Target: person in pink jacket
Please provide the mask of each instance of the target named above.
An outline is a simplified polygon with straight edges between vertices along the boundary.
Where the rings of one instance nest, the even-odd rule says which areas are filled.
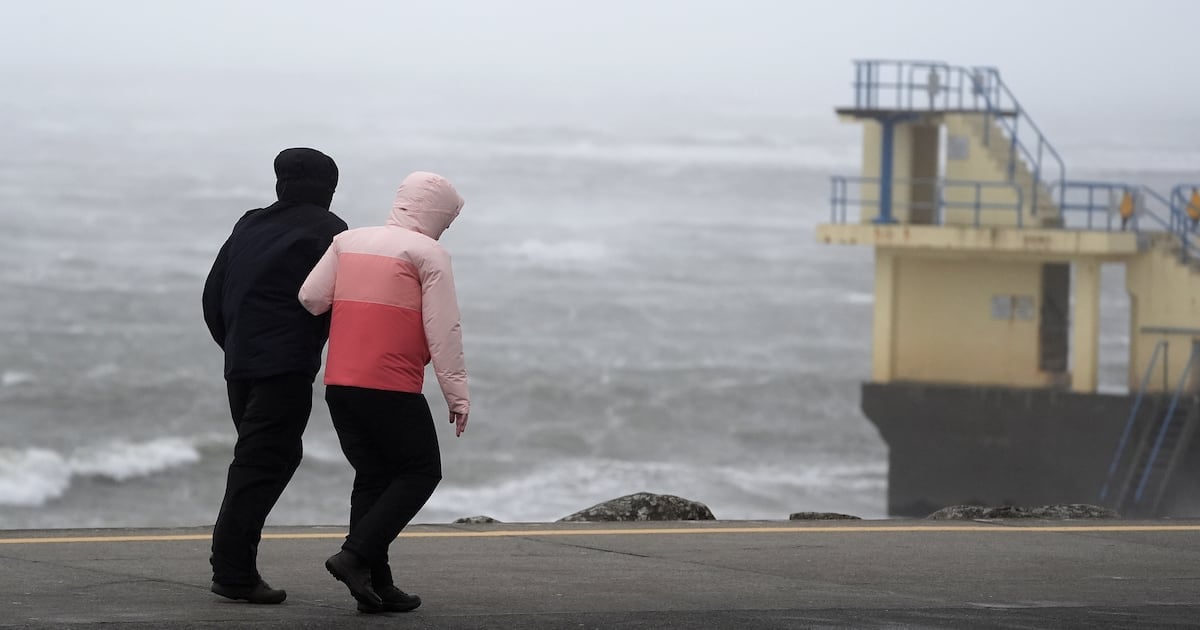
[[[326,399],[343,452],[356,471],[351,498],[349,532],[340,552],[326,560],[326,569],[349,588],[361,612],[406,611],[420,606],[420,598],[395,588],[388,561],[388,546],[428,500],[441,478],[440,452],[431,413],[422,391],[425,367],[431,360],[458,437],[465,431],[470,408],[459,315],[450,257],[437,240],[457,216],[465,202],[445,177],[418,171],[405,178],[398,190],[391,214],[384,226],[354,229],[338,234],[299,290],[299,300],[314,316],[333,309],[325,373]]]

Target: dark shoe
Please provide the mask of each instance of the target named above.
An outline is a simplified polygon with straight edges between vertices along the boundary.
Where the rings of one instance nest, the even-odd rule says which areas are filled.
[[[393,585],[383,586],[374,586],[375,590],[383,600],[382,606],[377,607],[366,605],[360,601],[358,605],[359,612],[371,614],[385,612],[407,612],[418,608],[421,604],[421,598],[414,594],[408,594],[400,590]]]
[[[370,607],[379,608],[383,606],[383,601],[373,588],[371,581],[371,572],[367,564],[360,560],[350,552],[343,550],[326,560],[325,566],[332,575],[347,586],[353,596],[360,604],[364,604]]]
[[[254,604],[279,604],[286,600],[286,591],[282,589],[273,589],[264,581],[260,580],[256,585],[245,586],[226,585],[213,581],[210,590],[214,593],[233,600],[244,600]]]

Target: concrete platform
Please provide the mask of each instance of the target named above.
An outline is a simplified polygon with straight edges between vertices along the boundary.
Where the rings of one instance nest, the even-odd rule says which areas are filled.
[[[231,602],[209,593],[208,529],[160,530],[0,531],[0,627],[109,628],[656,628],[805,628],[812,627],[1017,628],[1178,627],[1200,625],[1200,521],[944,522],[887,520],[859,522],[717,522],[695,523],[432,525],[411,527],[392,548],[397,585],[422,596],[425,604],[412,614],[359,615],[346,589],[326,573],[321,563],[340,546],[341,528],[270,528],[260,550],[260,570],[272,585],[288,589],[288,601],[275,607]]]

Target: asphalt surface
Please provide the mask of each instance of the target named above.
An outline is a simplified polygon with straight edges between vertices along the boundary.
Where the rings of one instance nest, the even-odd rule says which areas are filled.
[[[883,520],[838,522],[725,522],[433,525],[411,526],[391,548],[397,586],[421,595],[425,603],[411,614],[360,615],[346,588],[326,573],[322,561],[338,550],[343,528],[269,528],[259,551],[259,568],[268,582],[289,592],[287,602],[273,606],[235,602],[210,594],[209,529],[0,531],[0,627],[107,628],[654,628],[1011,628],[1200,627],[1200,521],[1014,521],[968,522]]]

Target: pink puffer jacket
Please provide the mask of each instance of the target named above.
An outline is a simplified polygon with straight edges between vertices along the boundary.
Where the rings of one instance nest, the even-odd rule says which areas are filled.
[[[431,362],[451,413],[469,414],[468,384],[461,338],[460,317],[449,254],[436,241],[458,214],[465,203],[445,177],[419,171],[408,176],[399,187],[391,214],[384,226],[354,229],[339,234],[304,282],[298,297],[308,311],[317,315],[333,309],[325,376],[325,384],[417,393],[422,391],[425,365]]]

